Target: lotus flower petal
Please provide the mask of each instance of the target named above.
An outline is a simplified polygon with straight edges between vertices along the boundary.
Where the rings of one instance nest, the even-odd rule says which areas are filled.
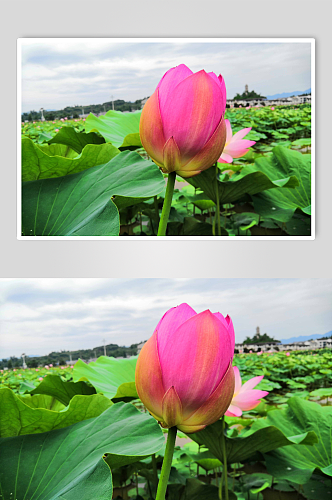
[[[234,415],[239,417],[242,413],[242,411],[247,411],[252,409],[258,406],[261,398],[265,397],[269,393],[266,391],[257,390],[253,389],[263,378],[263,376],[258,376],[251,379],[246,382],[241,386],[241,376],[238,368],[235,365],[233,368],[235,376],[235,388],[233,398],[231,404],[227,410],[226,415],[230,416]]]
[[[234,391],[234,372],[230,363],[229,366],[224,376],[210,397],[188,418],[183,421],[184,425],[208,425],[219,419],[225,412],[231,402]]]
[[[231,343],[228,332],[223,324],[209,311],[205,311],[189,319],[178,328],[172,335],[172,341],[165,345],[163,351],[159,351],[163,380],[163,385],[166,391],[169,387],[174,386],[181,400],[183,407],[183,415],[185,419],[203,404],[219,384],[227,369],[231,355]]]
[[[164,166],[168,172],[173,172],[171,171],[179,170],[181,166],[181,156],[180,151],[173,137],[170,137],[167,141],[164,147],[163,154],[163,160]]]
[[[248,128],[245,128],[235,133],[231,138],[231,142],[236,142],[240,140],[245,136],[251,131],[252,127]]]
[[[233,324],[231,319],[229,315],[227,315],[224,319],[224,317],[221,313],[217,312],[218,313],[214,313],[214,314],[226,327],[229,333],[232,347],[232,351],[234,351],[235,343],[235,334]]]
[[[179,66],[172,68],[166,72],[159,83],[157,87],[159,90],[160,99],[159,102],[161,111],[163,110],[171,94],[177,85],[193,73],[186,65],[180,64]]]
[[[188,161],[200,151],[210,138],[216,129],[222,117],[223,99],[222,93],[219,85],[203,70],[186,78],[174,88],[165,104],[161,109],[161,115],[164,128],[165,140],[173,136],[180,150],[183,161]]]
[[[235,382],[234,395],[236,395],[240,392],[241,388],[241,377],[239,369],[235,366],[233,367],[235,378]]]
[[[181,171],[187,172],[192,171],[198,170],[202,171],[207,169],[217,161],[220,154],[224,146],[226,138],[226,131],[225,127],[224,120],[221,120],[216,130],[212,136],[203,148],[187,163],[181,167]],[[185,177],[189,177],[188,175]]]
[[[168,389],[163,398],[162,403],[162,410],[163,420],[167,427],[172,427],[177,425],[181,423],[183,419],[182,404],[180,399],[174,387],[173,386]]]
[[[226,145],[231,142],[232,136],[232,130],[230,122],[228,119],[225,119],[226,131]]]
[[[146,343],[143,347],[138,358],[135,373],[135,378],[137,393],[142,401],[160,421],[162,418],[162,402],[165,392],[162,381],[162,377],[161,368],[158,355],[157,342],[157,333],[155,332],[151,338]]]
[[[258,385],[260,381],[265,377],[263,376],[256,376],[245,382],[241,388],[242,389],[238,392],[242,393],[248,391],[252,389],[257,385]]]
[[[225,154],[225,150],[224,150],[221,156],[218,160],[218,162],[223,163],[232,163],[233,161],[233,157],[226,153]]]
[[[192,317],[197,315],[196,313],[188,304],[184,303],[176,307],[172,308],[166,312],[157,325],[156,330],[158,333],[158,347],[159,359],[163,356],[165,348],[172,342],[173,332],[177,330],[182,324]]]
[[[244,155],[248,152],[248,148],[255,144],[255,141],[243,140],[233,143],[232,142],[225,147],[223,153],[229,154],[231,157],[236,158],[240,157]]]
[[[181,431],[187,434],[194,433],[198,432],[206,427],[206,425],[201,425],[191,426],[189,425],[181,424],[176,427]]]
[[[160,164],[163,164],[163,150],[165,143],[163,128],[159,106],[158,93],[158,89],[157,89],[148,100],[143,109],[139,126],[139,130],[141,141],[148,154]]]
[[[232,404],[228,407],[228,408],[226,412],[225,413],[226,416],[233,416],[240,417],[242,414],[242,410],[236,406]]]

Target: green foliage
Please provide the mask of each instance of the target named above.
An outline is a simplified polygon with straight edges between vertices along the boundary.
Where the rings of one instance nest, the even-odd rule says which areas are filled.
[[[97,132],[101,134],[107,142],[110,142],[118,148],[139,147],[143,147],[142,146],[139,136],[139,124],[141,112],[124,114],[117,111],[110,111],[99,117],[90,114],[86,120],[85,126],[87,132]]]
[[[218,187],[220,200],[222,236],[311,236],[310,173],[311,128],[311,105],[277,107],[273,110],[269,107],[228,109],[225,117],[231,121],[233,133],[245,128],[253,128],[245,138],[257,142],[245,156],[234,160],[231,164],[218,163],[219,170]],[[123,101],[117,101],[117,107],[98,117],[92,114],[102,109],[85,109],[91,112],[86,120],[72,120],[50,121],[22,124],[22,137],[31,140],[35,147],[23,140],[23,179],[27,181],[49,177],[62,176],[107,163],[110,153],[114,154],[120,150],[135,150],[146,160],[148,156],[142,147],[139,136],[140,100],[136,103],[139,110],[133,113],[121,113],[119,107],[128,105]],[[142,186],[134,196],[116,196],[108,204],[103,202],[97,208],[92,201],[81,222],[85,229],[56,233],[65,236],[73,235],[80,236],[156,236],[165,193],[163,189],[153,195],[146,195]],[[218,233],[216,226],[216,193],[213,168],[188,180],[179,178],[173,198],[167,236],[214,236]],[[47,201],[42,197],[40,210],[48,212]],[[42,231],[42,236],[54,234]],[[28,235],[35,234],[33,226],[32,232],[23,234]],[[71,114],[63,112],[63,118]]]
[[[332,407],[322,407],[316,403],[305,401],[300,398],[294,397],[288,401],[288,407],[284,410],[269,413],[266,419],[261,419],[253,424],[252,429],[261,429],[268,425],[275,425],[288,436],[293,436],[298,433],[305,433],[316,432],[319,441],[312,446],[305,446],[304,441],[299,447],[277,450],[266,456],[267,469],[277,477],[283,479],[289,477],[290,471],[292,481],[301,485],[308,480],[316,469],[329,476],[332,476]]]
[[[162,175],[157,167],[149,161],[142,159],[136,152],[121,152],[106,164],[89,168],[81,172],[63,177],[43,179],[23,184],[22,203],[23,235],[35,236],[39,235],[43,236],[50,235],[56,236],[113,235],[119,235],[119,216],[117,208],[111,199],[113,195],[124,196],[152,196],[162,191],[164,184]],[[102,145],[89,147],[104,147]]]
[[[257,452],[264,453],[274,450],[278,448],[302,443],[311,445],[318,441],[315,432],[311,431],[298,433],[288,437],[275,425],[270,425],[259,429],[254,432],[250,430],[241,437],[225,437],[227,460],[230,463],[242,462],[247,460]],[[189,437],[199,444],[205,446],[223,463],[222,438],[222,422],[219,420],[197,433],[191,434]]]
[[[110,470],[136,461],[158,451],[164,443],[162,432],[153,418],[139,412],[131,404],[119,403],[110,407],[99,416],[61,429],[39,434],[31,434],[0,439],[0,488],[3,498],[23,498],[29,495],[37,497],[41,500],[74,499],[90,500],[95,497],[101,500],[109,500],[112,495],[112,480]]]
[[[102,356],[95,362],[92,362],[87,365],[80,360],[75,364],[73,376],[74,381],[85,380],[89,381],[97,391],[102,393],[110,399],[120,399],[127,398],[130,400],[138,398],[135,385],[135,372],[137,357],[133,357],[126,359],[119,359]]]
[[[36,395],[32,396],[17,396],[11,389],[3,388],[0,391],[0,437],[5,437],[39,433],[47,432],[56,429],[64,428],[81,421],[99,416],[101,414],[112,405],[111,401],[100,394],[96,394],[89,396],[74,396],[67,407],[61,404],[54,405],[53,397]]]
[[[84,382],[72,383],[74,382],[63,381],[62,378],[56,375],[50,375],[52,374],[46,376],[40,384],[34,389],[29,393],[33,395],[36,394],[42,394],[51,396],[59,400],[63,404],[67,406],[72,398],[76,395],[89,395],[96,394],[95,388],[91,387]]]
[[[105,143],[105,140],[94,132],[89,133],[79,132],[75,130],[75,128],[67,126],[60,129],[58,133],[47,143],[52,144],[61,144],[65,145],[69,147],[73,150],[80,154],[85,146],[88,144],[101,144]]]

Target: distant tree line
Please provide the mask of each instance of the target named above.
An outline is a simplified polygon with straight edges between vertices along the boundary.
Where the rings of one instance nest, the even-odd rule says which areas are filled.
[[[263,334],[257,333],[251,338],[247,336],[245,340],[244,339],[243,344],[252,344],[260,342],[281,342],[278,340],[274,339],[274,337],[271,337],[266,333]]]
[[[82,113],[82,106],[84,109],[84,114],[92,113],[97,114],[107,111],[112,110],[112,101],[101,104],[96,104],[83,106],[79,105],[65,107],[64,109],[56,111],[43,111],[44,118],[48,121],[51,121],[67,117],[68,118],[78,118]],[[139,99],[134,102],[119,100],[114,100],[114,110],[119,111],[135,111],[141,109],[141,103],[143,99]],[[39,121],[41,118],[41,111],[33,111],[22,113],[22,121]]]
[[[236,100],[244,100],[248,99],[255,98],[265,99],[266,97],[256,93],[255,91],[247,91],[249,92],[244,92],[240,95],[238,92],[233,99]]]
[[[36,368],[39,366],[43,366],[53,364],[54,366],[58,365],[62,366],[66,365],[66,362],[70,360],[70,354],[73,360],[81,359],[87,361],[92,358],[97,358],[100,356],[104,355],[104,346],[100,346],[93,349],[85,349],[69,351],[52,352],[46,356],[32,357],[25,356],[25,360],[28,368]],[[133,344],[129,347],[124,346],[120,346],[116,344],[108,344],[106,347],[106,352],[107,356],[118,357],[129,357],[137,354],[137,344]],[[21,368],[23,364],[23,360],[14,356],[0,361],[0,369],[4,369],[6,366],[8,369]]]

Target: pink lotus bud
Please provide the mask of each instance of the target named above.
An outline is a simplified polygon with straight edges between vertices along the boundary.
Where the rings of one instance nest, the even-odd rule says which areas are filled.
[[[70,368],[72,368],[73,370],[74,366],[72,364]]]
[[[41,381],[43,380],[43,377],[39,377],[38,380]]]
[[[62,367],[61,365],[61,369],[64,369],[63,365]]]
[[[201,430],[221,417],[230,403],[234,390],[234,373],[231,366],[234,353],[235,339],[233,325],[229,315],[225,318],[219,313],[212,313],[208,310],[198,314],[186,303],[167,311],[158,324],[152,336],[143,347],[138,357],[135,378],[138,395],[153,417],[165,428],[176,426],[183,432],[192,433]]]
[[[271,107],[271,110],[275,110],[275,108],[273,107]]]
[[[53,364],[50,364],[49,367],[53,367]]]
[[[252,350],[250,350],[249,353],[252,353]]]
[[[16,369],[13,369],[14,372],[16,372]]]
[[[265,397],[268,393],[267,391],[253,390],[253,389],[265,376],[258,376],[251,379],[246,382],[241,386],[241,376],[238,368],[235,366],[233,367],[235,378],[235,386],[233,398],[231,403],[225,414],[227,416],[241,416],[243,411],[247,411],[253,409],[258,406],[260,402],[259,399]]]
[[[286,356],[290,356],[290,353],[288,352],[287,351]]]
[[[33,122],[34,125],[36,122]]]
[[[142,144],[149,155],[153,160],[165,173],[174,171],[183,177],[191,177],[212,166],[218,159],[223,149],[226,138],[225,124],[223,119],[226,105],[226,88],[222,76],[217,77],[214,73],[207,73],[203,70],[193,73],[186,65],[182,64],[167,71],[159,83],[155,91],[146,103],[143,109],[140,121],[140,136]]]
[[[55,129],[55,132],[59,132],[59,129]]]
[[[248,152],[248,148],[256,144],[256,141],[244,140],[242,139],[250,132],[251,128],[246,128],[239,131],[232,136],[232,130],[230,122],[228,119],[225,119],[226,129],[226,141],[224,149],[221,156],[218,160],[218,162],[223,163],[232,163],[234,158],[238,158],[244,156]]]
[[[44,366],[46,367],[44,368],[49,369],[49,366],[47,365]]]
[[[40,370],[36,368],[35,371],[38,372]]]

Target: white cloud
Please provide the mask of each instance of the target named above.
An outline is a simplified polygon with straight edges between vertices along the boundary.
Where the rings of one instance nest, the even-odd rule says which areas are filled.
[[[162,43],[134,42],[122,43],[114,42],[110,39],[63,40],[59,39],[41,39],[40,41],[25,39],[22,48],[22,89],[23,111],[42,108],[49,109],[59,109],[70,105],[81,104],[85,105],[109,101],[111,97],[133,101],[151,95],[161,77],[170,68],[185,62],[195,73],[201,69],[223,74],[230,98],[237,92],[243,92],[245,84],[264,95],[297,90],[305,90],[310,87],[310,43],[204,43],[199,41],[191,43]]]
[[[332,279],[132,279],[1,279],[0,283],[1,325],[0,358],[22,353],[45,354],[53,350],[92,348],[102,344],[102,339],[121,345],[129,345],[150,337],[157,323],[166,310],[186,301],[198,312],[208,309],[230,315],[234,322],[237,342],[254,334],[256,326],[261,326],[261,331],[280,339],[301,335],[324,334],[332,329],[331,299],[332,295]]]

